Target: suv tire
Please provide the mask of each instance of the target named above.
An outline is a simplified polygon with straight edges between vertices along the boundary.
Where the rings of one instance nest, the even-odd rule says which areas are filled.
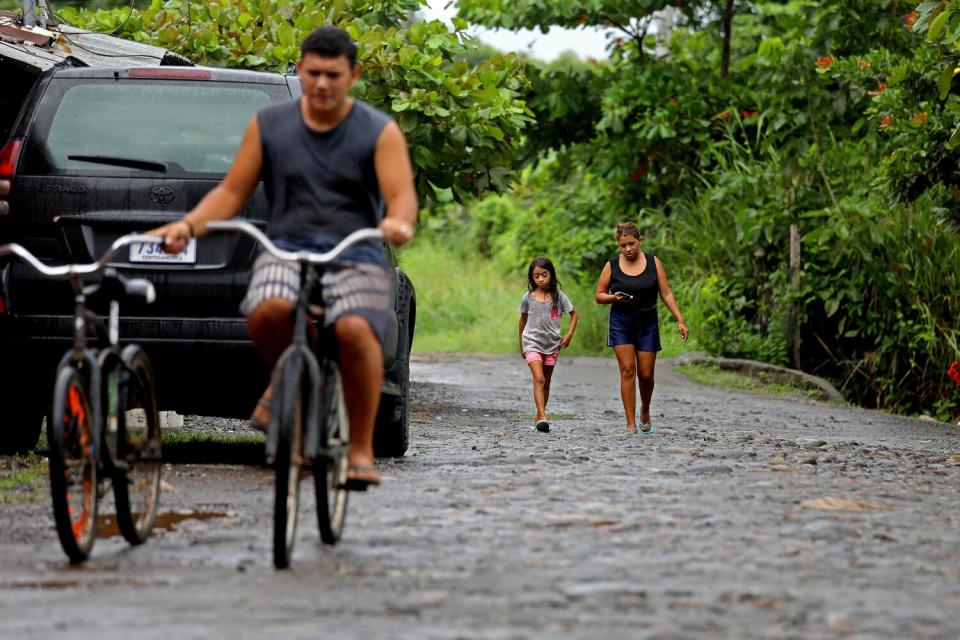
[[[0,377],[0,404],[3,408],[3,416],[0,420],[0,454],[24,453],[33,449],[37,444],[41,433],[45,411],[44,399],[36,392],[38,388],[49,389],[41,384],[38,376],[24,375],[20,382]]]
[[[413,290],[407,277],[400,273],[397,284],[399,333],[401,340],[398,350],[397,360],[392,367],[397,371],[394,378],[400,386],[400,394],[396,396],[385,394],[381,395],[374,435],[374,453],[376,457],[402,457],[407,451],[409,444],[409,374],[410,354],[412,346],[412,330],[415,320],[415,300]]]

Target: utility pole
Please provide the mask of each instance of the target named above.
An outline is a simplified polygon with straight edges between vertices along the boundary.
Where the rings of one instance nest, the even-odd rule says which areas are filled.
[[[48,15],[48,9],[46,0],[21,0],[23,15],[23,26],[39,26],[44,29],[47,29]]]
[[[654,12],[654,25],[656,32],[656,46],[655,53],[656,57],[661,58],[669,57],[670,51],[669,47],[674,25],[675,8],[667,5],[664,9]]]

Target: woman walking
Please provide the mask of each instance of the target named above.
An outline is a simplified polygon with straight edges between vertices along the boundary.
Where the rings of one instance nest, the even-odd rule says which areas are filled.
[[[605,264],[598,280],[595,297],[597,304],[611,304],[609,316],[608,345],[614,349],[620,372],[620,392],[627,423],[627,432],[636,433],[636,391],[639,386],[641,404],[639,421],[641,433],[653,433],[654,429],[650,415],[650,406],[654,385],[654,371],[657,353],[661,350],[657,305],[657,297],[661,298],[677,322],[679,333],[684,342],[688,337],[688,328],[683,319],[660,260],[652,254],[639,251],[643,238],[634,222],[625,222],[617,225],[615,234],[621,254]]]

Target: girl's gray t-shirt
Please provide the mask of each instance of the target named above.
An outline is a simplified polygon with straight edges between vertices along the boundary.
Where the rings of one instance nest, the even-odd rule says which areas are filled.
[[[562,339],[560,332],[562,314],[571,312],[574,308],[568,297],[561,290],[556,309],[553,305],[553,301],[541,302],[534,299],[529,291],[524,295],[520,303],[519,312],[527,315],[527,321],[522,335],[521,346],[524,353],[534,351],[545,354],[553,354],[559,350]]]

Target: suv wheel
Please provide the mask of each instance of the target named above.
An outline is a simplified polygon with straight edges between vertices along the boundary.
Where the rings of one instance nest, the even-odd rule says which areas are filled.
[[[376,429],[374,436],[374,453],[377,458],[390,457],[402,457],[406,452],[409,445],[409,358],[403,362],[402,378],[400,382],[401,392],[400,396],[382,395],[378,412]]]
[[[37,444],[41,431],[45,412],[43,401],[18,384],[3,379],[0,383],[4,386],[0,390],[0,405],[2,412],[0,419],[0,454],[22,453],[32,450]]]
[[[376,457],[402,457],[407,451],[409,444],[409,367],[416,310],[413,289],[405,275],[401,274],[398,281],[398,308],[399,332],[401,343],[398,349],[397,359],[392,368],[397,374],[395,378],[400,388],[400,394],[396,396],[385,394],[381,395],[374,436],[374,452]]]

